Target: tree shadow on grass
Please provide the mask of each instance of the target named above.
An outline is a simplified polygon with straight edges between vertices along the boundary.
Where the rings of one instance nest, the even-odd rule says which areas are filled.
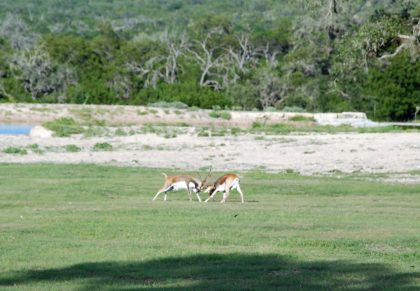
[[[19,288],[28,287],[33,284],[46,283],[51,289],[60,289],[60,283],[66,284],[67,288],[73,284],[78,286],[83,285],[84,290],[98,289],[117,290],[151,289],[170,290],[276,290],[418,290],[416,283],[420,277],[420,273],[396,273],[386,266],[381,264],[355,263],[345,261],[321,262],[312,262],[296,261],[273,255],[215,254],[184,257],[173,257],[141,262],[103,262],[81,263],[62,268],[24,271],[11,273],[0,276],[0,287],[15,286]]]

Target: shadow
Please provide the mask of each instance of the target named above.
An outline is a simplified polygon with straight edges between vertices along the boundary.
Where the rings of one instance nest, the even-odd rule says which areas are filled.
[[[0,287],[14,286],[23,288],[34,283],[48,283],[49,289],[60,289],[61,285],[54,284],[66,284],[67,288],[73,284],[83,286],[82,290],[98,289],[117,290],[153,289],[167,290],[297,290],[418,290],[419,286],[415,286],[416,282],[420,277],[420,273],[396,273],[386,266],[381,264],[355,263],[345,261],[321,262],[304,262],[287,259],[274,255],[261,255],[227,254],[215,255],[211,254],[158,259],[144,262],[98,262],[77,264],[62,268],[24,271],[0,275]]]

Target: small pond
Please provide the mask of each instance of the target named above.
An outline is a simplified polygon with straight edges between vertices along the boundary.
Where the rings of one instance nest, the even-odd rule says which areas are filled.
[[[0,124],[0,135],[29,135],[32,128],[36,126],[34,125],[27,125],[7,124]]]

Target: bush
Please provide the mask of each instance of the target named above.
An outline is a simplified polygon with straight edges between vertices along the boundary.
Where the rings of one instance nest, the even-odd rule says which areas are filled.
[[[17,147],[9,147],[5,149],[4,148],[3,152],[9,154],[13,154],[26,155],[27,153],[28,152],[24,149]]]
[[[166,108],[186,109],[188,108],[188,105],[182,102],[178,101],[173,102],[159,101],[161,102],[149,103],[147,106],[151,107]]]
[[[367,84],[367,90],[368,94],[375,97],[376,108],[373,114],[373,118],[381,120],[394,120],[405,121],[414,119],[415,107],[420,105],[420,80],[419,76],[420,68],[420,62],[412,62],[408,54],[402,54],[392,59],[390,65],[385,68],[378,67],[369,70],[369,76]]]
[[[241,110],[245,109],[246,110],[250,110],[258,106],[258,102],[257,91],[254,85],[249,81],[248,81],[243,84],[239,84],[235,85],[228,90],[228,92],[232,99],[234,105]]]
[[[60,118],[53,121],[47,122],[43,124],[43,126],[50,130],[54,132],[56,136],[63,137],[67,137],[73,134],[80,134],[84,132],[84,128],[76,123],[72,118]]]
[[[207,88],[203,88],[198,85],[194,79],[194,81],[186,80],[180,80],[179,83],[170,84],[162,83],[158,84],[156,88],[148,87],[150,88],[143,88],[134,95],[132,99],[128,100],[130,104],[155,106],[160,107],[174,107],[180,109],[185,109],[184,106],[197,106],[201,108],[209,108],[213,105],[219,104],[223,106],[230,106],[231,104],[230,99],[223,93]]]
[[[118,136],[127,136],[127,132],[123,129],[122,128],[118,128],[115,132],[115,135]]]
[[[295,115],[288,119],[289,121],[304,122],[313,122],[316,120],[312,117],[311,117],[300,115]]]
[[[221,111],[213,111],[209,113],[209,116],[213,118],[221,118],[226,120],[230,120],[231,118],[231,114],[229,112]]]
[[[93,150],[98,151],[112,151],[113,149],[112,145],[108,143],[96,143],[93,148]]]
[[[67,152],[80,152],[81,150],[81,148],[76,145],[72,144],[69,144],[68,146],[67,144],[65,148]]]
[[[102,136],[106,135],[109,131],[108,128],[104,127],[92,126],[90,126],[84,130],[83,135],[86,138],[97,136]]]
[[[43,151],[39,146],[38,144],[32,144],[26,147],[28,148],[33,152],[38,154],[42,154],[43,152]]]

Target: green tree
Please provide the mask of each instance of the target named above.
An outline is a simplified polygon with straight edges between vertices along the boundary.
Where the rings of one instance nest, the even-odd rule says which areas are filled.
[[[393,58],[388,66],[376,66],[370,70],[368,81],[366,85],[366,93],[374,97],[375,107],[374,118],[382,120],[395,120],[406,121],[414,118],[415,108],[420,105],[420,62],[413,62],[407,52]]]

